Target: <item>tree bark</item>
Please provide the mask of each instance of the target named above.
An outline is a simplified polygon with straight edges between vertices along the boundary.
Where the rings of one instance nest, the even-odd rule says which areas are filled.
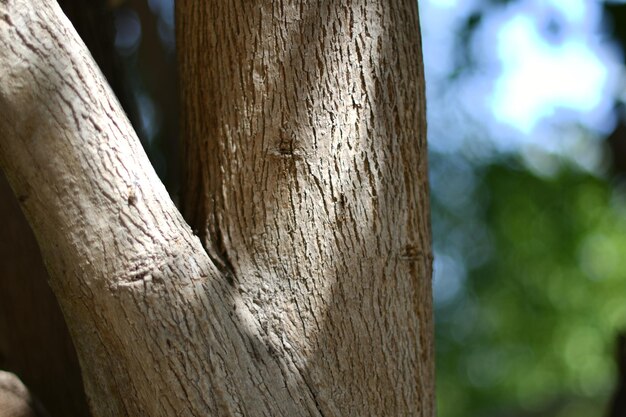
[[[79,356],[94,416],[314,416],[393,415],[433,416],[433,368],[430,282],[431,264],[427,190],[423,83],[416,6],[412,1],[329,2],[313,7],[304,2],[256,2],[244,12],[230,4],[177,2],[188,172],[185,213],[201,236],[207,251],[182,219],[153,170],[111,91],[54,0],[0,0],[0,162],[36,235]]]
[[[262,341],[292,380],[303,381],[320,416],[368,415],[433,416],[433,369],[431,305],[431,256],[427,180],[424,87],[417,5],[414,0],[335,1],[263,0],[248,3],[243,13],[240,3],[177,1],[176,6],[181,77],[185,175],[184,214],[253,317]]]
[[[5,222],[0,231],[0,369],[6,369],[19,375],[29,388],[45,405],[52,416],[88,417],[89,412],[84,393],[78,360],[61,311],[48,283],[48,276],[35,238],[2,172],[0,172],[0,217]],[[117,94],[124,96],[113,46],[112,13],[105,0],[59,0],[60,6],[71,21]]]

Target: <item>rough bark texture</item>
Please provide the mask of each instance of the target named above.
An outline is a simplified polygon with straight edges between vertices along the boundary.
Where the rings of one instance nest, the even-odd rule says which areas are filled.
[[[207,278],[213,270],[197,239],[192,236],[158,180],[130,126],[83,45],[55,1],[3,1],[0,6],[0,162],[35,232],[51,275],[51,283],[64,311],[81,360],[86,387],[96,416],[174,415],[203,415],[204,403],[202,392],[207,392],[206,367],[214,363],[207,358],[206,348],[200,357],[189,351],[216,344],[216,353],[226,353],[219,343],[208,343],[208,339],[218,337],[218,332],[208,331],[216,319],[226,323],[225,312],[233,303],[223,305],[224,291],[212,290]],[[220,302],[209,302],[209,297],[218,297]],[[221,314],[211,312],[214,303]],[[197,372],[185,371],[194,364]]]
[[[14,372],[19,375],[29,388],[45,405],[52,416],[85,417],[89,415],[76,354],[63,317],[57,302],[47,282],[48,277],[37,243],[2,172],[0,172],[0,218],[4,221],[0,231],[0,368]],[[111,11],[104,0],[62,0],[58,2],[83,39],[114,89],[120,91],[114,56]]]
[[[241,3],[177,1],[177,30],[184,106],[182,110],[186,168],[184,214],[255,319],[254,325],[286,376],[305,383],[309,393],[290,391],[293,401],[310,397],[321,416],[433,416],[433,367],[431,307],[431,258],[427,183],[424,87],[416,0],[332,1],[272,0],[248,2],[243,12]],[[247,406],[237,409],[245,415],[255,415]]]
[[[0,162],[36,235],[81,361],[86,390],[95,416],[414,416],[433,417],[433,372],[430,279],[431,262],[426,179],[424,101],[416,4],[411,1],[328,2],[313,7],[305,3],[255,2],[244,10],[234,4],[182,1],[178,3],[188,162],[187,214],[203,238],[207,251],[182,219],[155,174],[123,113],[78,37],[53,0],[0,0]]]

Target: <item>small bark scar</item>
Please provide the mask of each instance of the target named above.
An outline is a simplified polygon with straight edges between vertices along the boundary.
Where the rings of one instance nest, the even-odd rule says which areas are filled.
[[[171,259],[158,262],[153,259],[135,260],[129,267],[127,271],[118,275],[109,285],[109,289],[113,292],[125,289],[141,288],[146,289],[163,284],[166,275],[166,271],[171,268],[175,260]]]
[[[127,199],[128,205],[135,205],[137,201],[137,197],[134,191],[135,190],[130,189],[128,194],[128,198]]]
[[[405,245],[399,255],[400,259],[407,262],[415,262],[427,258],[432,260],[432,255],[428,254],[423,251],[416,245],[410,244]]]
[[[129,280],[122,282],[118,282],[112,285],[112,289],[129,288],[134,288],[143,287],[145,288],[151,285],[153,281],[153,277],[151,274],[132,276]]]
[[[301,159],[305,156],[302,150],[298,146],[298,141],[295,133],[290,133],[283,130],[280,133],[277,143],[270,149],[269,154],[277,158],[290,159],[296,160]]]
[[[134,206],[137,204],[139,197],[140,189],[138,181],[134,181],[132,185],[128,187],[127,202],[129,206]]]

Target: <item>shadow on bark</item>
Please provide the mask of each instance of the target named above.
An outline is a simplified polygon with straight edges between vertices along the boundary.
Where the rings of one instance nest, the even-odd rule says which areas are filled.
[[[260,215],[242,234],[243,251],[254,263],[234,266],[236,273],[247,274],[252,288],[262,289],[268,278],[284,293],[275,293],[276,314],[294,308],[296,317],[255,317],[269,336],[293,337],[282,333],[283,326],[308,339],[288,341],[305,347],[291,358],[315,399],[320,414],[337,415],[336,410],[364,406],[358,403],[365,389],[379,411],[400,411],[407,401],[426,404],[419,415],[430,415],[432,374],[429,240],[422,95],[414,96],[419,87],[401,83],[408,80],[423,81],[418,59],[396,48],[407,46],[406,39],[395,39],[396,35],[417,37],[415,23],[399,14],[387,17],[380,29],[376,56],[357,57],[370,51],[351,50],[357,62],[333,62],[329,68],[312,67],[312,76],[304,81],[294,74],[304,56],[328,57],[341,52],[331,49],[344,46],[331,36],[347,28],[350,17],[345,8],[334,10],[332,1],[326,15],[321,15],[317,5],[308,6],[292,26],[290,36],[276,50],[280,64],[271,69],[283,74],[266,90],[283,111],[275,113],[272,102],[263,103],[262,114],[251,112],[259,122],[259,136],[235,138],[238,149],[257,148],[249,155],[227,155],[240,165],[226,168],[228,175],[250,176],[253,191],[265,190],[259,204],[283,227],[274,237],[283,238],[259,243],[257,225],[268,225]],[[32,296],[22,294],[9,304],[0,299],[0,308],[7,308],[0,334],[9,334],[19,315],[29,314],[36,334],[17,338],[5,351],[8,359],[19,353],[20,342],[41,351],[51,346],[51,338],[58,337],[62,353],[70,340],[55,302],[42,277],[32,274],[39,287],[17,285],[15,291],[43,291]],[[233,190],[220,190],[214,176],[210,185],[191,186],[187,216],[200,231],[214,232],[211,238],[220,252],[225,246],[219,233],[228,231],[221,225],[206,227],[207,214],[234,209],[214,202],[202,201],[208,188],[217,196]],[[310,213],[290,208],[289,201],[299,200],[314,207],[316,200],[325,198],[326,211],[312,214],[325,227],[313,231],[303,246],[313,242],[315,233],[327,246],[317,248],[318,253],[297,260],[293,248],[298,228],[306,228]],[[60,388],[59,380],[76,381],[74,356],[44,360],[29,371],[46,377],[41,389]],[[354,167],[341,167],[336,174],[346,174],[346,182],[323,173],[321,168],[331,168],[340,146],[371,152],[379,166],[373,169],[362,159],[354,160]],[[339,65],[357,69],[360,60],[372,59],[362,85],[355,83],[367,100],[355,102],[347,85],[334,86]],[[306,112],[317,112],[324,127],[346,129],[345,143],[336,143],[331,131],[316,134],[315,127],[307,124]],[[243,78],[253,86],[254,69],[246,66],[255,59],[254,52],[231,79],[236,87]],[[202,147],[220,137],[214,126],[200,128],[194,146]],[[231,163],[212,154],[203,168],[219,176],[220,164]],[[37,379],[28,380],[23,371],[20,375],[52,412],[50,402],[36,387]],[[199,118],[217,124],[223,121],[201,105]],[[191,93],[212,106],[226,98],[205,99],[206,88]],[[204,150],[195,148],[193,167],[204,164]],[[41,329],[40,317],[52,318],[49,335]],[[253,341],[275,353],[271,338]],[[366,15],[370,4],[362,2],[351,7]],[[314,160],[317,145],[324,149],[326,161]],[[356,116],[359,126],[349,126],[343,118],[348,114]],[[9,244],[24,234],[22,230],[0,240]],[[416,5],[408,1],[395,12],[414,11]],[[254,204],[247,204],[250,215],[252,219],[260,212]],[[198,180],[206,182],[207,172],[191,171]],[[214,152],[227,152],[229,148],[212,143]],[[302,306],[289,305],[291,296],[304,301]],[[312,311],[310,304],[319,301],[325,308]],[[233,125],[249,121],[239,113]],[[316,196],[317,179],[325,190]],[[82,388],[73,388],[71,395],[82,395]],[[29,254],[23,262],[31,267],[32,259]],[[244,97],[244,105],[259,105]],[[378,380],[367,386],[373,372]],[[222,92],[230,86],[212,85]],[[82,415],[74,411],[54,415]],[[346,44],[359,49],[359,41]],[[214,59],[208,51],[195,51]],[[269,148],[259,147],[267,138]],[[56,396],[66,404],[67,395]],[[310,98],[310,108],[301,105]],[[416,45],[409,42],[409,50],[414,51]],[[13,260],[2,267],[13,268]],[[2,290],[0,297],[7,297],[9,292]],[[329,19],[334,26],[322,26]],[[362,174],[364,181],[353,182]],[[221,253],[230,264],[228,253]],[[385,225],[381,232],[377,221]],[[44,365],[60,367],[48,370]]]
[[[434,411],[430,237],[426,160],[425,109],[416,4],[410,1],[370,2],[287,2],[275,3],[258,1],[246,12],[246,19],[227,21],[238,12],[225,6],[211,8],[205,21],[207,41],[181,32],[177,40],[194,44],[183,58],[182,82],[189,83],[182,112],[189,183],[184,197],[185,215],[219,264],[231,265],[241,297],[259,322],[265,340],[254,340],[271,352],[284,352],[277,361],[293,362],[316,403],[320,415],[375,414],[430,416]],[[194,78],[193,65],[208,69]]]
[[[395,1],[376,17],[371,1],[358,1],[349,5],[350,14],[336,2],[337,8],[328,12],[328,16],[344,16],[345,29],[339,19],[325,30],[320,23],[329,20],[319,15],[319,8],[313,5],[302,24],[304,29],[293,33],[287,62],[296,66],[304,43],[304,55],[333,56],[333,48],[347,48],[342,53],[345,62],[339,61],[316,79],[308,80],[311,89],[326,91],[311,108],[327,106],[328,101],[342,102],[343,108],[329,120],[329,125],[345,118],[345,124],[337,127],[346,130],[346,142],[338,144],[337,151],[343,146],[373,155],[375,160],[354,158],[352,167],[341,173],[351,177],[344,187],[335,190],[335,205],[326,209],[335,216],[329,220],[335,225],[325,233],[336,246],[335,254],[345,254],[343,262],[339,257],[329,259],[327,265],[332,265],[320,274],[332,282],[327,297],[327,309],[314,336],[316,348],[308,358],[303,376],[311,387],[324,387],[323,398],[332,398],[339,408],[369,391],[371,404],[377,404],[379,412],[399,415],[411,410],[412,415],[429,416],[434,412],[433,330],[432,325],[430,231],[429,223],[424,84],[421,56],[412,55],[410,51],[421,51],[415,2]],[[354,71],[351,76],[356,82],[332,93],[332,72]],[[331,31],[351,31],[352,42],[334,44],[328,40]],[[296,78],[274,88],[292,95],[288,88],[299,88]],[[317,383],[320,369],[329,370],[333,382]],[[307,275],[307,265],[297,264],[290,278]],[[357,32],[355,22],[376,22],[380,25]],[[321,415],[335,415],[336,411],[328,403],[320,405]],[[359,126],[351,127],[347,122],[349,113],[355,113]],[[347,236],[356,237],[349,255],[345,250]],[[302,126],[296,113],[287,126]],[[376,45],[367,42],[366,37],[379,37]],[[357,63],[345,61],[347,53],[356,58]],[[317,34],[303,42],[302,33]],[[290,71],[287,63],[283,73]],[[353,402],[355,410],[361,405]]]

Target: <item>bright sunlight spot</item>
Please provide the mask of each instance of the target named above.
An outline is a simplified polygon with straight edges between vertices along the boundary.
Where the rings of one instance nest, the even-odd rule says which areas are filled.
[[[456,0],[432,0],[429,2],[435,6],[443,8],[450,8],[455,6],[459,2]]]
[[[553,115],[555,108],[564,108],[579,112],[589,112],[598,106],[602,99],[607,77],[606,67],[593,52],[579,39],[569,39],[562,43],[554,45],[547,43],[538,32],[535,23],[528,16],[518,15],[504,24],[500,31],[497,42],[498,52],[503,68],[502,74],[496,82],[493,98],[491,105],[495,119],[511,125],[524,133],[530,133],[541,119]]]
[[[488,153],[490,147],[498,152],[519,152],[528,146],[536,146],[542,151],[579,161],[583,156],[579,151],[580,140],[574,135],[563,136],[561,128],[583,128],[591,135],[609,133],[614,125],[612,121],[614,101],[618,97],[623,75],[622,54],[617,45],[605,34],[602,3],[592,0],[521,0],[493,3],[475,1],[431,0],[420,3],[423,31],[429,114],[429,137],[431,148],[449,153],[462,148],[475,153]],[[466,130],[451,132],[448,126],[463,124]],[[465,26],[472,18],[477,28],[468,38],[470,26]],[[445,112],[434,110],[445,107]],[[584,165],[594,166],[595,162]]]

